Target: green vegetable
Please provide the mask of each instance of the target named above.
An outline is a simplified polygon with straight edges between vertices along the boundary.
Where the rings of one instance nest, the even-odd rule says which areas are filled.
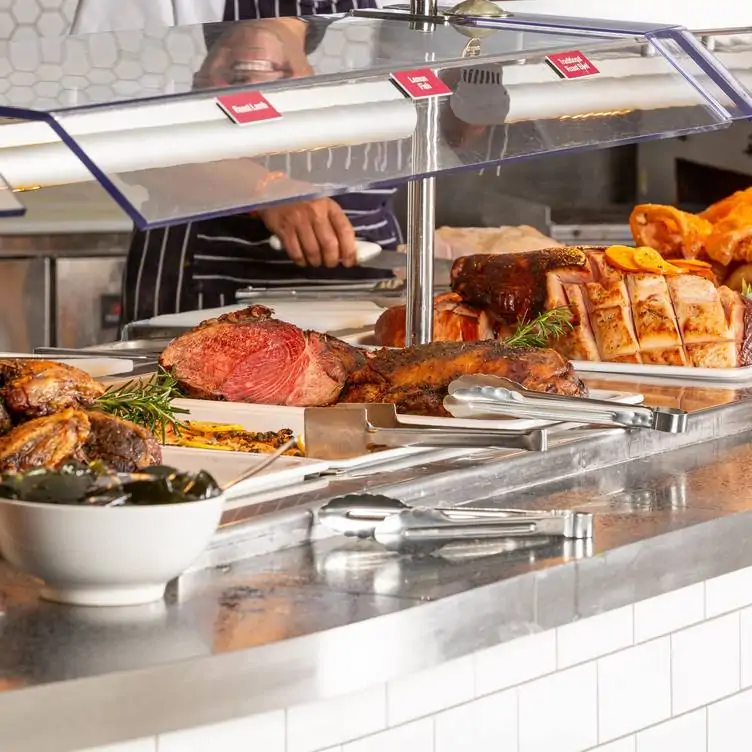
[[[59,470],[35,469],[19,473],[8,473],[0,476],[0,498],[45,503],[96,506],[155,505],[195,501],[213,498],[221,494],[222,490],[212,476],[204,471],[193,473],[183,472],[167,466],[156,466],[133,474],[119,474],[104,472],[98,462],[87,465],[73,461],[64,464]]]
[[[133,380],[119,387],[110,387],[97,401],[96,406],[102,411],[143,426],[155,433],[159,432],[164,444],[166,427],[172,426],[178,433],[183,424],[176,416],[186,414],[190,411],[174,407],[172,403],[177,398],[181,396],[177,382],[171,374],[160,367],[157,373],[147,381]]]
[[[502,342],[506,345],[516,347],[536,347],[541,348],[548,347],[551,340],[556,339],[573,328],[571,311],[565,306],[548,310],[529,321],[521,320],[518,324],[516,332]]]

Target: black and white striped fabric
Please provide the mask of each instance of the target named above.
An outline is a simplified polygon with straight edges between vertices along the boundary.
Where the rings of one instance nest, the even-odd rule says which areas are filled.
[[[236,290],[251,285],[263,285],[271,281],[299,283],[348,279],[378,279],[391,276],[389,272],[363,268],[314,269],[297,267],[282,253],[274,251],[268,243],[270,234],[262,222],[248,215],[236,215],[223,218],[195,222],[168,228],[134,233],[127,260],[123,291],[123,323],[163,314],[214,307],[233,303]],[[351,222],[357,237],[379,243],[384,249],[393,249],[402,242],[400,227],[389,205],[396,189],[380,188],[335,198]],[[224,21],[296,16],[306,17],[347,12],[354,8],[376,7],[374,0],[226,0]],[[374,173],[390,157],[386,144],[373,146],[340,148],[335,151],[347,160],[356,160]],[[266,164],[270,170],[286,169],[277,158],[270,158]],[[334,149],[316,153],[316,158],[331,158]],[[396,167],[401,160],[401,154],[392,155]]]

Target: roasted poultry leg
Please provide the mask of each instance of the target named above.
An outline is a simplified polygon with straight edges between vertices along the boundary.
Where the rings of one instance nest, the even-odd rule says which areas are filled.
[[[0,360],[0,378],[5,404],[9,412],[17,418],[32,418],[52,414],[67,408],[86,407],[93,405],[96,399],[104,393],[105,388],[84,371],[65,364],[35,359],[16,359],[14,360]]]
[[[86,413],[82,410],[70,408],[51,415],[43,416],[26,422],[16,427],[0,438],[0,472],[16,472],[38,467],[57,468],[64,462],[72,458],[84,459],[80,455],[82,446],[90,435],[90,422]]]

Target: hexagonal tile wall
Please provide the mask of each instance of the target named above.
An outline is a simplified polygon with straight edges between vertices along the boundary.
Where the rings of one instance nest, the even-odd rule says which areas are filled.
[[[0,0],[0,104],[51,109],[109,101],[146,92],[151,95],[187,91],[192,86],[193,74],[205,57],[206,51],[201,26],[178,29],[165,27],[68,37],[80,0]],[[372,58],[374,41],[371,29],[356,26],[349,29],[331,28],[311,58],[313,67],[322,74],[363,66]]]

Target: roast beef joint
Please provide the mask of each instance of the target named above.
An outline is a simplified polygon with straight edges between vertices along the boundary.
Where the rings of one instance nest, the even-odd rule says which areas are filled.
[[[246,309],[213,319],[178,337],[163,352],[160,362],[163,368],[169,370],[187,395],[208,399],[296,406],[325,406],[339,402],[384,402],[396,404],[401,411],[429,415],[446,415],[442,403],[450,382],[461,375],[504,375],[521,383],[529,388],[569,395],[583,395],[586,389],[567,361],[552,350],[508,347],[491,340],[460,343],[440,342],[394,351],[369,352],[324,334],[304,330],[273,318],[271,309],[255,304]]]

